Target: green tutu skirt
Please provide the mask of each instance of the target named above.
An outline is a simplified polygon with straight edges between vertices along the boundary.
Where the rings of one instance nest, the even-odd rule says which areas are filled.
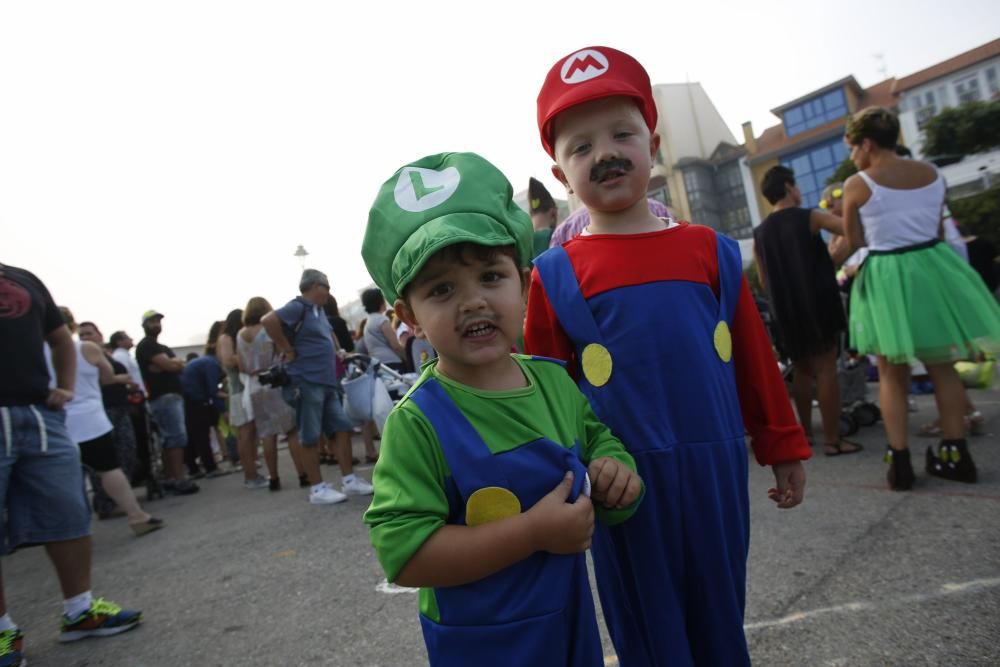
[[[1000,349],[1000,307],[977,273],[944,242],[927,248],[895,254],[873,254],[868,257],[854,283],[851,295],[849,328],[852,345],[861,353],[881,355],[893,363],[909,363],[915,360],[933,364],[973,358],[981,352],[995,355]]]

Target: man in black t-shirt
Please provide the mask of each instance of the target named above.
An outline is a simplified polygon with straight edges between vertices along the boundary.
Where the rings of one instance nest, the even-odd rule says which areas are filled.
[[[65,602],[60,640],[71,641],[88,636],[104,636],[129,630],[141,623],[141,612],[124,610],[106,601],[92,598],[90,590],[90,514],[84,489],[79,449],[66,432],[63,406],[73,398],[77,357],[76,347],[48,290],[36,276],[25,270],[0,264],[0,524],[3,555],[23,546],[43,544],[58,574]],[[21,665],[23,635],[8,615],[0,584],[0,665]],[[43,344],[50,346],[56,384],[51,390]]]
[[[158,342],[157,338],[161,332],[163,315],[154,310],[144,312],[142,323],[145,335],[136,348],[136,361],[147,387],[150,408],[160,434],[167,480],[164,484],[164,491],[178,495],[185,495],[197,492],[200,488],[185,477],[184,454],[187,442],[181,374],[184,368],[184,361],[177,359],[172,349]]]

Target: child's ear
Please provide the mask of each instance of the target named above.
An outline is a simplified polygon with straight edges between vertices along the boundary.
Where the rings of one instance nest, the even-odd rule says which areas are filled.
[[[651,136],[650,141],[650,154],[651,158],[655,161],[656,155],[661,143],[661,138],[659,134],[654,132]]]
[[[416,332],[419,325],[412,310],[404,300],[400,298],[395,301],[394,306],[394,311],[400,319]]]
[[[551,172],[555,178],[561,182],[565,186],[568,193],[572,195],[573,191],[563,171],[558,164],[554,164],[551,168]]]

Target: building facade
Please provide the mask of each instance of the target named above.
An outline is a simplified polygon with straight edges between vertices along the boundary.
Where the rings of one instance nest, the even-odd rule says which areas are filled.
[[[761,195],[759,185],[766,171],[779,164],[792,168],[803,198],[803,206],[813,207],[817,206],[826,181],[849,154],[843,139],[844,129],[849,115],[868,106],[895,107],[895,99],[891,91],[896,79],[890,79],[864,89],[852,75],[778,106],[770,111],[783,122],[765,130],[759,137],[755,137],[751,123],[744,123],[743,127],[748,164],[752,175],[753,193],[759,215],[764,218],[771,210],[771,205]]]

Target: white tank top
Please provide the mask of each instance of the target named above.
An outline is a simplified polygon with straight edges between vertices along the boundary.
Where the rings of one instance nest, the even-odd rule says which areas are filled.
[[[66,425],[70,438],[78,444],[94,439],[111,431],[113,427],[105,411],[101,394],[98,368],[86,360],[82,353],[80,341],[74,341],[77,354],[77,365],[76,380],[73,400],[66,404]]]
[[[935,181],[921,188],[905,190],[889,188],[880,185],[864,172],[858,172],[862,179],[866,182],[872,193],[868,201],[859,209],[868,250],[884,251],[923,243],[938,237],[945,192],[944,181],[939,172]]]

